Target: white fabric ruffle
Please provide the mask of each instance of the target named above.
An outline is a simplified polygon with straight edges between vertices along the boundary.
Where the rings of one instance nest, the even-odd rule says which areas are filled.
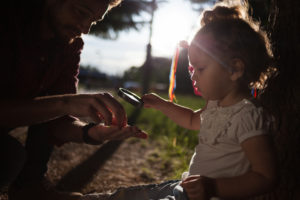
[[[267,119],[271,117],[266,117],[264,111],[262,107],[256,107],[250,100],[244,99],[233,106],[223,107],[218,106],[216,101],[211,101],[208,105],[206,110],[201,113],[200,117],[201,121],[199,137],[199,142],[213,145],[217,143],[217,139],[223,137],[236,137],[240,142],[244,140],[252,134],[262,134],[256,131],[263,130],[269,130],[271,122]],[[230,126],[231,130],[228,130]]]

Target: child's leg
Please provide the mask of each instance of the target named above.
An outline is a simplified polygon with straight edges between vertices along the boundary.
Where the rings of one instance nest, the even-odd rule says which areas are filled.
[[[136,186],[125,188],[119,188],[118,190],[108,197],[101,197],[101,198],[96,194],[86,195],[80,199],[83,200],[157,200],[162,199],[168,196],[173,196],[173,191],[179,182],[178,180],[174,180],[170,181],[167,181],[160,184],[152,184],[146,185]]]
[[[109,199],[110,200],[129,200],[127,199],[134,200],[157,200],[173,194],[173,190],[179,181],[177,180],[170,180],[172,181],[167,181],[160,184],[155,184],[139,186],[132,187],[126,188],[122,188],[116,191]]]

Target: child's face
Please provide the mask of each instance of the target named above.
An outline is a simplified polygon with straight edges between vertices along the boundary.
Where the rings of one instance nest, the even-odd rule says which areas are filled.
[[[198,47],[194,40],[189,48],[189,54],[188,52],[190,64],[194,69],[194,71],[191,77],[195,84],[196,88],[200,91],[204,99],[209,100],[221,100],[230,90],[231,85],[232,87],[232,82],[230,78],[230,72],[216,61],[213,57],[209,55]],[[202,41],[197,41],[200,42]]]
[[[94,22],[99,20],[103,18],[108,8],[108,0],[64,0],[57,0],[56,3],[49,7],[49,11],[48,22],[50,26],[54,30],[54,34],[58,36],[62,39],[68,41],[76,37],[79,37],[82,33],[87,34],[91,26]]]

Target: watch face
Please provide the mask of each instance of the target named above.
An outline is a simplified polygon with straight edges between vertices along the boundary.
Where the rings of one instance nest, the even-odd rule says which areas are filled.
[[[141,98],[137,95],[132,92],[130,92],[130,91],[123,88],[119,88],[118,95],[124,99],[124,100],[133,105],[137,107],[141,107],[143,106],[143,102]]]

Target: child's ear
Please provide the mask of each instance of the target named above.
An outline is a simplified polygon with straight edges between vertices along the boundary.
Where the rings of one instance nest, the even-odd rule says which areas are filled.
[[[230,77],[232,81],[236,81],[237,80],[243,76],[245,67],[244,63],[241,59],[237,58],[233,58],[231,61],[230,66],[232,70],[231,75]]]

